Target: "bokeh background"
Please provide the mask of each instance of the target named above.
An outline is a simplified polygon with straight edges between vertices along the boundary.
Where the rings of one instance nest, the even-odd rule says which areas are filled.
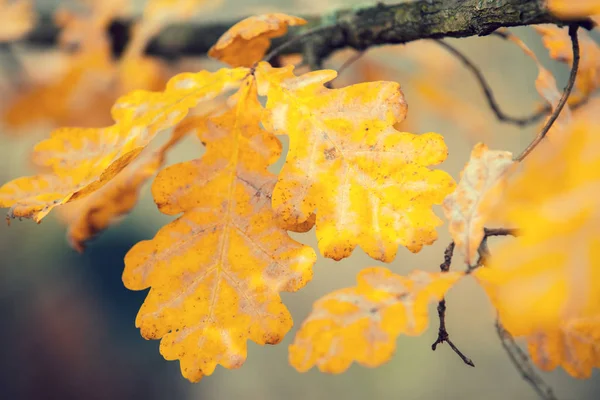
[[[467,279],[448,293],[447,325],[453,341],[477,364],[475,368],[468,367],[444,344],[433,353],[430,347],[437,334],[437,319],[433,305],[430,329],[422,337],[399,337],[394,359],[379,368],[370,369],[354,365],[344,374],[333,376],[313,370],[301,375],[287,364],[287,347],[315,300],[333,290],[354,284],[356,273],[364,267],[378,265],[358,248],[351,258],[339,262],[318,258],[313,281],[301,292],[282,295],[295,320],[295,327],[280,345],[260,347],[250,342],[248,359],[240,370],[231,371],[218,367],[213,375],[194,385],[181,377],[178,362],[166,362],[158,353],[158,341],[145,341],[134,326],[135,315],[146,293],[127,291],[120,282],[125,252],[138,241],[151,238],[160,227],[172,219],[157,212],[146,186],[140,203],[128,217],[92,242],[82,255],[71,249],[65,238],[65,226],[55,214],[38,225],[30,221],[13,221],[10,227],[0,223],[0,399],[262,399],[266,400],[335,399],[537,399],[535,394],[511,364],[495,333],[494,313],[482,289]],[[442,167],[457,177],[474,144],[482,140],[492,148],[519,152],[530,140],[539,126],[520,129],[497,121],[488,107],[478,85],[468,71],[436,45],[427,41],[371,50],[343,72],[336,86],[366,79],[392,79],[401,84],[409,105],[408,127],[415,132],[437,131],[445,136],[451,154]],[[503,109],[513,115],[529,114],[542,104],[534,88],[537,66],[515,46],[493,37],[450,40],[483,69]],[[194,18],[198,21],[232,20],[252,14],[277,11],[298,15],[325,13],[339,8],[376,3],[368,0],[223,0],[219,6]],[[0,183],[33,172],[27,158],[32,145],[54,128],[50,122],[24,127],[0,126]],[[15,71],[15,64],[33,75],[48,73],[58,55],[19,44],[0,49],[0,107],[9,107],[21,71]],[[600,399],[600,376],[596,371],[590,380],[576,380],[560,370],[542,374],[560,399]],[[390,268],[403,275],[413,269],[437,270],[450,239],[443,225],[438,242],[415,255],[402,248]],[[530,46],[553,73],[562,88],[568,73],[566,66],[550,61],[537,35],[529,28],[513,29]],[[198,157],[203,151],[195,137],[180,143],[169,155],[169,164]],[[169,67],[176,71],[218,67],[217,63],[200,60],[185,60]],[[57,0],[38,0],[36,6],[45,14],[74,3]],[[355,53],[346,50],[326,61],[325,66],[336,69]],[[313,231],[295,237],[306,244],[317,246]],[[133,1],[133,13],[140,13],[144,1]],[[41,105],[32,101],[31,110]]]

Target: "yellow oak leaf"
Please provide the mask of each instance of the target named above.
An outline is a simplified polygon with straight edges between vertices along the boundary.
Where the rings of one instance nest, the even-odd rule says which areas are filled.
[[[418,135],[397,131],[393,126],[403,120],[406,113],[406,104],[398,84],[391,82],[373,82],[358,84],[339,89],[328,89],[323,85],[337,76],[335,71],[327,70],[311,72],[298,77],[293,74],[293,67],[273,68],[266,63],[261,63],[255,68],[260,94],[267,96],[266,111],[262,124],[273,133],[288,135],[290,142],[290,149],[273,194],[273,207],[286,228],[292,230],[309,219],[313,212],[317,209],[316,232],[321,252],[327,257],[338,260],[349,256],[358,244],[372,257],[384,261],[391,261],[395,256],[398,245],[403,245],[413,252],[417,252],[425,245],[433,243],[437,237],[436,227],[442,223],[430,206],[440,204],[456,185],[447,172],[426,168],[446,160],[447,149],[442,137],[434,132]]]
[[[183,73],[171,78],[164,92],[134,91],[120,98],[111,110],[115,124],[106,128],[62,128],[53,132],[50,138],[37,144],[32,158],[36,164],[43,167],[51,167],[52,173],[17,179],[0,187],[0,207],[10,207],[9,216],[32,218],[38,223],[54,207],[90,194],[104,185],[133,160],[154,137],[158,132],[171,128],[182,120],[191,108],[203,102],[208,102],[227,91],[238,86],[247,74],[248,69],[222,69],[216,72]]]
[[[273,13],[249,17],[237,23],[226,32],[209,51],[208,55],[234,67],[243,66],[249,67],[263,58],[266,52],[270,48],[271,39],[282,36],[286,34],[289,26],[302,25],[306,24],[306,20],[298,17],[291,16],[281,13]]]
[[[108,111],[118,96],[110,90],[114,75],[114,69],[108,44],[96,42],[95,48],[77,54],[66,56],[67,60],[66,67],[60,74],[45,82],[27,83],[27,86],[10,101],[2,115],[4,122],[12,128],[26,127],[39,122],[50,122],[57,126],[78,126],[85,127],[100,126],[110,123],[110,115]]]
[[[505,151],[490,151],[484,143],[479,143],[473,147],[470,159],[461,173],[461,178],[458,186],[454,192],[446,197],[443,203],[443,208],[446,218],[450,221],[449,230],[456,246],[464,255],[464,261],[471,266],[476,260],[479,246],[484,236],[484,228],[490,208],[494,204],[489,200],[499,197],[506,183],[503,176],[513,164],[512,153]]]
[[[558,329],[547,332],[540,332],[527,337],[528,349],[532,360],[541,370],[550,371],[561,365],[569,375],[581,379],[589,379],[593,368],[600,368],[600,314],[592,318],[563,321]]]
[[[183,213],[181,217],[162,228],[152,240],[143,241],[134,246],[126,256],[123,278],[126,287],[135,290],[151,289],[137,316],[136,323],[144,338],[161,339],[160,352],[168,360],[179,359],[183,376],[192,381],[198,381],[204,376],[210,375],[218,364],[230,369],[241,367],[247,357],[247,340],[262,344],[277,344],[292,326],[292,317],[279,296],[279,291],[294,291],[303,287],[312,277],[312,269],[316,256],[312,248],[300,244],[290,238],[285,230],[276,225],[271,206],[271,192],[277,178],[266,169],[279,158],[281,145],[277,138],[260,128],[261,107],[258,102],[254,78],[249,76],[234,99],[235,103],[229,111],[208,120],[208,129],[200,134],[208,149],[201,159],[174,165],[160,172],[151,187],[155,201],[162,212],[171,215]]]
[[[547,7],[552,13],[561,18],[580,18],[596,14],[600,14],[600,1],[596,0],[547,0]]]
[[[558,136],[555,143],[543,142],[522,162],[521,169],[511,177],[497,208],[490,213],[491,218],[505,227],[519,228],[519,236],[500,245],[493,253],[486,268],[476,270],[476,276],[487,292],[498,311],[502,323],[513,336],[526,336],[541,332],[553,332],[560,328],[565,320],[596,318],[600,313],[600,207],[597,193],[600,189],[600,141],[597,134],[600,124],[586,118],[575,120],[565,135]]]
[[[429,324],[428,309],[430,302],[441,300],[445,294],[464,274],[460,272],[436,273],[429,273],[422,271],[414,271],[406,277],[395,274],[386,268],[372,267],[363,270],[357,275],[357,286],[335,291],[318,300],[314,305],[312,311],[302,325],[289,349],[289,363],[300,372],[304,372],[316,365],[321,372],[342,373],[355,361],[364,366],[375,367],[389,361],[395,350],[397,335],[404,334],[414,336],[422,334]]]
[[[0,42],[8,42],[18,40],[29,32],[35,24],[37,18],[34,6],[31,0],[0,0]]]
[[[81,252],[83,251],[86,242],[130,212],[137,203],[142,185],[149,179],[162,167],[166,157],[166,152],[178,142],[189,130],[187,119],[175,129],[171,138],[156,150],[151,152],[146,149],[135,161],[128,165],[109,182],[98,190],[83,198],[68,204],[61,214],[67,222],[68,228],[67,237],[72,247]],[[197,117],[202,119],[206,117]]]
[[[579,30],[578,34],[580,46],[580,58],[579,67],[575,83],[575,88],[579,97],[575,96],[575,100],[580,100],[581,97],[587,97],[600,86],[600,48],[596,42],[585,32]],[[551,58],[569,65],[573,64],[573,55],[571,41],[567,29],[549,25],[537,25],[533,27],[542,37],[543,44],[548,50]]]

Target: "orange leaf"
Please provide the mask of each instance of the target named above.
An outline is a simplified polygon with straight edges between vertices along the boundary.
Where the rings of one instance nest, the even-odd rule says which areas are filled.
[[[576,378],[583,379],[591,378],[592,368],[600,368],[600,315],[592,318],[563,321],[558,329],[552,331],[537,333],[527,338],[528,348],[532,360],[541,370],[550,371],[559,366],[563,367],[568,374]]]
[[[316,232],[321,252],[326,256],[337,260],[349,256],[358,244],[372,257],[386,262],[393,259],[400,244],[417,253],[424,245],[433,243],[437,239],[436,227],[442,223],[430,207],[439,203],[454,189],[455,183],[445,171],[426,168],[440,163],[446,158],[447,149],[441,136],[434,133],[416,135],[395,130],[394,125],[403,120],[406,113],[406,105],[398,84],[391,82],[373,82],[354,85],[340,89],[326,89],[323,84],[336,77],[335,71],[327,70],[311,72],[298,77],[293,74],[293,67],[273,68],[266,63],[259,63],[256,70],[260,93],[267,96],[267,111],[262,124],[273,133],[289,135],[290,149],[273,194],[273,207],[286,228],[292,230],[307,221],[317,209]]]
[[[38,223],[53,208],[91,193],[103,186],[135,158],[158,132],[171,128],[186,116],[190,108],[211,100],[228,90],[237,87],[248,72],[247,68],[223,69],[211,74],[206,71],[180,74],[170,80],[164,92],[135,91],[120,98],[111,111],[116,125],[101,129],[62,128],[53,132],[50,139],[40,142],[35,148],[33,156],[35,164],[52,168],[52,173],[14,180],[0,188],[0,207],[11,207],[9,216],[32,218]]]
[[[540,332],[553,332],[560,328],[564,321],[594,318],[600,315],[600,226],[600,205],[597,194],[600,189],[600,142],[597,135],[600,125],[587,119],[577,119],[566,133],[555,144],[544,142],[522,162],[522,170],[512,176],[502,198],[490,215],[504,227],[518,227],[520,234],[516,239],[505,242],[495,250],[488,267],[477,270],[476,275],[486,290],[498,311],[502,323],[513,336],[526,336]]]
[[[240,66],[245,66],[249,67],[263,58],[266,52],[270,48],[271,39],[282,36],[286,34],[288,26],[303,25],[307,22],[304,19],[280,13],[272,13],[247,18],[239,22],[229,29],[208,52],[209,56],[235,67]]]
[[[487,221],[487,216],[491,205],[489,200],[496,198],[500,195],[506,182],[503,176],[513,164],[512,153],[504,151],[489,151],[487,146],[479,142],[474,148],[471,154],[471,158],[462,171],[460,183],[454,192],[446,197],[443,203],[443,207],[446,218],[450,221],[449,228],[450,233],[457,247],[464,254],[466,263],[471,266],[475,260],[480,243],[484,236],[484,225]]]
[[[580,62],[575,83],[575,87],[580,97],[587,97],[600,86],[600,48],[595,41],[591,39],[587,33],[580,30],[578,34],[580,45]],[[571,42],[567,28],[562,29],[555,26],[544,25],[533,27],[542,37],[543,44],[549,51],[550,57],[568,65],[572,65],[573,57]]]
[[[547,0],[547,7],[551,12],[561,18],[580,18],[596,14],[600,14],[600,1],[596,0]]]
[[[463,272],[431,273],[420,271],[414,271],[406,277],[394,274],[386,268],[372,267],[361,271],[357,277],[357,286],[338,290],[323,297],[314,304],[312,311],[302,325],[289,349],[290,364],[300,372],[304,372],[316,365],[321,372],[342,373],[355,361],[364,366],[375,367],[389,361],[395,350],[397,335],[404,334],[414,336],[422,334],[428,326],[428,307],[431,302],[441,300],[449,289],[463,276]]]
[[[62,214],[65,216],[69,227],[67,236],[72,247],[79,251],[83,251],[86,242],[116,222],[124,215],[130,212],[137,203],[142,185],[162,167],[166,157],[166,152],[180,140],[189,130],[187,119],[174,130],[173,136],[157,150],[152,152],[144,151],[137,160],[130,164],[103,187],[83,199],[70,203]]]
[[[280,298],[279,291],[296,291],[310,281],[316,256],[313,250],[292,240],[284,230],[276,226],[271,207],[271,192],[277,178],[266,169],[280,156],[281,145],[277,139],[260,128],[260,109],[252,76],[248,77],[234,100],[234,106],[222,115],[210,119],[207,131],[200,133],[208,149],[203,158],[175,165],[161,171],[151,187],[155,201],[162,212],[170,215],[184,213],[181,217],[162,228],[152,240],[140,242],[132,248],[125,258],[124,284],[133,290],[151,289],[137,316],[136,323],[145,339],[161,339],[160,352],[168,360],[180,359],[183,376],[192,381],[199,381],[203,376],[210,375],[218,364],[230,369],[241,367],[247,357],[247,339],[259,344],[274,344],[279,342],[292,326],[292,318]]]
[[[31,0],[0,0],[0,42],[8,42],[17,40],[24,36],[32,29],[36,22],[37,17]]]

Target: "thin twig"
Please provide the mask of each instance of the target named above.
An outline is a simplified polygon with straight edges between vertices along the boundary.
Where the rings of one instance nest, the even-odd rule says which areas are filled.
[[[549,105],[529,116],[525,117],[515,117],[507,115],[500,107],[496,99],[490,86],[482,72],[468,57],[455,47],[442,40],[436,40],[436,42],[447,50],[460,60],[468,70],[472,72],[482,89],[489,106],[496,116],[499,121],[516,125],[522,127],[538,122],[547,115],[553,111]],[[571,109],[575,109],[587,103],[588,97],[582,99],[573,105]],[[506,38],[499,32],[493,32],[497,35]]]
[[[451,348],[463,361],[466,364],[473,367],[475,366],[472,360],[459,350],[450,339],[445,324],[446,302],[444,297],[438,304],[437,308],[439,320],[438,338],[431,346],[434,352],[439,344],[446,342]],[[447,247],[444,253],[444,261],[440,266],[440,270],[447,273],[450,269],[452,259],[455,246],[455,242],[451,242]]]
[[[543,381],[543,380],[536,372],[527,355],[518,345],[510,333],[506,331],[500,322],[496,319],[496,327],[497,333],[501,341],[503,347],[514,365],[521,374],[524,380],[530,384],[530,385],[543,400],[557,400],[551,387]]]
[[[484,231],[485,237],[496,236],[517,236],[520,234],[519,233],[518,229],[504,228],[484,228]]]
[[[489,84],[480,69],[458,49],[442,40],[436,40],[437,43],[458,58],[469,71],[471,71],[479,83],[483,91],[489,106],[497,117],[499,121],[510,123],[520,126],[525,126],[534,123],[542,118],[547,113],[546,109],[527,117],[513,117],[506,114],[502,111],[497,101]]]
[[[297,35],[292,37],[288,40],[284,42],[280,45],[271,50],[262,60],[269,62],[275,57],[291,46],[305,40],[311,36],[324,31],[331,30],[333,26],[329,25],[324,26],[319,26],[305,31]]]
[[[337,70],[338,74],[337,76],[331,83],[335,82],[335,79],[338,79],[344,71],[354,63],[360,59],[366,52],[368,51],[364,50],[363,51],[359,51],[354,54],[347,59]]]
[[[560,114],[568,99],[574,85],[578,70],[580,55],[579,41],[577,33],[579,26],[577,25],[570,25],[568,31],[572,42],[573,60],[570,76],[561,98],[556,108],[549,118],[539,134],[536,137],[527,147],[515,160],[518,161],[522,161],[544,138]]]

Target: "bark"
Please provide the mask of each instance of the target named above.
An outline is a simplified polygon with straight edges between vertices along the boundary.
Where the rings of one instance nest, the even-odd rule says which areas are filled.
[[[330,14],[319,16],[302,16],[310,22],[306,26],[291,30],[287,36],[274,41],[274,47],[309,29],[317,27],[325,27],[319,33],[310,37],[311,54],[319,60],[326,58],[336,50],[348,47],[361,50],[380,45],[405,43],[417,40],[450,37],[456,38],[487,35],[498,28],[548,23],[563,25],[571,21],[562,21],[552,15],[545,9],[543,0],[419,0],[393,5],[378,4],[339,10]],[[238,21],[225,21],[205,24],[184,24],[171,26],[163,30],[147,47],[147,54],[167,59],[175,59],[186,56],[203,56],[225,31]],[[54,25],[51,18],[42,16],[37,27],[24,41],[32,45],[49,47],[56,44],[59,28]],[[114,54],[119,56],[129,40],[129,31],[134,20],[117,20],[112,23],[109,30]],[[298,53],[306,49],[307,40],[301,40],[288,47],[280,54]],[[575,22],[590,30],[594,24],[588,19]]]

